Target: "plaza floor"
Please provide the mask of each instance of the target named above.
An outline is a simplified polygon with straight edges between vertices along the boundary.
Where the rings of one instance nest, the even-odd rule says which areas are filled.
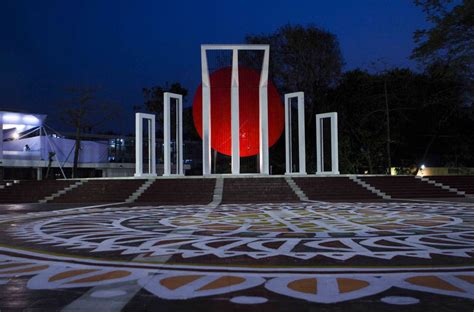
[[[474,204],[467,202],[398,201],[371,203],[343,203],[311,202],[268,204],[233,204],[213,206],[127,206],[122,204],[80,205],[25,204],[0,206],[0,311],[214,311],[225,309],[229,311],[400,311],[473,311],[474,304]]]

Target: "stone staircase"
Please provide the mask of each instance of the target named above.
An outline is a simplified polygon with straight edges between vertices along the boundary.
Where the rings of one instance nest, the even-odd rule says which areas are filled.
[[[53,198],[51,202],[56,203],[105,203],[124,202],[144,184],[145,180],[141,179],[99,179],[95,180],[91,179],[76,188],[74,188],[58,197]]]
[[[173,205],[188,204],[205,205],[211,203],[213,200],[216,179],[210,178],[171,178],[167,179],[156,179],[135,201],[135,203],[162,205]]]
[[[140,205],[210,205],[216,208],[219,204],[260,203],[278,203],[308,201],[367,202],[397,199],[474,197],[474,176],[434,176],[424,177],[402,176],[356,176],[316,177],[287,176],[283,177],[243,177],[193,178],[137,179],[106,179],[72,180],[16,181],[0,181],[0,203],[77,203],[92,204],[125,202]]]
[[[51,201],[58,197],[59,197],[72,190],[80,186],[86,182],[88,181],[86,180],[79,180],[63,189],[56,192],[51,195],[47,196],[39,201],[39,203],[46,203]]]
[[[300,200],[293,190],[290,187],[284,178],[264,177],[266,178],[225,178],[224,183],[222,203],[224,204],[241,203],[274,203],[295,202],[299,202]]]
[[[154,179],[148,179],[132,194],[126,199],[127,204],[128,203],[132,203],[136,201],[154,182]]]
[[[448,187],[452,190],[456,192],[460,195],[464,194],[469,197],[474,197],[474,176],[429,176],[424,178],[434,182],[439,183],[441,187]]]
[[[24,180],[17,183],[13,183],[10,185],[0,189],[0,203],[36,203],[53,194],[70,186],[75,183],[75,181],[67,180],[45,180],[41,181],[29,180]]]
[[[370,185],[393,198],[405,198],[409,199],[422,198],[438,198],[459,197],[463,197],[463,196],[422,180],[413,176],[360,176],[359,179]]]
[[[296,194],[300,201],[306,201],[310,200],[308,198],[304,192],[294,181],[291,177],[285,177],[285,179],[287,183],[293,191]]]
[[[210,204],[211,206],[216,207],[222,202],[223,192],[224,179],[222,178],[218,178],[217,177],[213,195],[213,200]]]
[[[347,177],[295,177],[293,179],[296,183],[306,195],[308,199],[321,201],[342,202],[350,201],[369,202],[383,200],[383,197],[375,193],[352,180]]]
[[[377,195],[377,196],[387,200],[392,198],[391,197],[391,196],[370,185],[359,178],[360,177],[354,176],[349,176],[349,179],[360,185],[371,192]]]

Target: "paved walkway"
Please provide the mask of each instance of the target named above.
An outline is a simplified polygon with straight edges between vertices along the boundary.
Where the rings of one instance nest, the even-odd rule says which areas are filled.
[[[269,311],[399,311],[402,305],[404,311],[427,309],[427,311],[471,311],[474,307],[474,205],[466,203],[432,202],[340,203],[313,202],[307,203],[200,206],[151,206],[127,207],[120,204],[73,207],[45,205],[0,206],[0,310],[129,311],[182,311],[246,310]]]

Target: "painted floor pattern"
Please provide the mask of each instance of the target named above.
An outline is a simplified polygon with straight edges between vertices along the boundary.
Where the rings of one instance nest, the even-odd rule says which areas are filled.
[[[397,311],[402,304],[404,310],[434,309],[438,311],[472,311],[474,307],[474,206],[467,203],[315,203],[220,205],[216,207],[202,206],[148,206],[144,207],[96,206],[0,215],[0,310],[58,310],[71,311],[99,309],[106,311],[187,310],[205,311],[229,308],[233,310],[295,311],[316,310],[352,311],[377,310]]]

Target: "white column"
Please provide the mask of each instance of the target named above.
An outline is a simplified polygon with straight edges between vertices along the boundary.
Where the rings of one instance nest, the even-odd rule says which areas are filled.
[[[259,162],[259,170],[261,174],[269,174],[268,125],[268,82],[269,60],[269,45],[227,45],[201,45],[202,83],[202,111],[203,167],[203,175],[207,175],[211,174],[211,102],[211,89],[206,50],[233,50],[231,90],[231,101],[232,163],[232,173],[236,174],[240,174],[240,144],[238,113],[239,115],[238,102],[238,91],[239,87],[238,82],[238,50],[259,50],[264,51],[264,55],[259,85],[259,126],[260,132],[259,147],[260,149],[258,158]]]
[[[176,113],[175,128],[176,126],[176,139],[175,143],[176,151],[176,157],[175,161],[176,165],[176,174],[180,175],[184,175],[183,166],[184,168],[183,157],[183,142],[182,119],[182,95],[166,92],[164,94],[164,123],[163,127],[164,135],[164,176],[168,176],[171,175],[171,123],[170,113],[171,107],[171,99],[175,99],[176,101],[175,109]]]
[[[156,145],[155,122],[155,115],[151,114],[140,113],[136,113],[135,118],[136,131],[135,140],[135,154],[136,160],[135,164],[136,166],[135,177],[150,176],[156,176]],[[144,119],[149,121],[148,130],[148,148],[149,164],[148,173],[144,174],[143,171],[143,121]]]
[[[170,147],[171,142],[170,137],[170,98],[169,93],[164,93],[164,102],[163,123],[164,121],[163,130],[164,138],[163,142],[164,160],[164,170],[163,175],[168,176],[171,174]]]
[[[153,115],[151,116],[154,117],[149,119],[151,135],[149,132],[149,136],[151,137],[151,153],[150,157],[151,159],[151,165],[149,174],[153,176],[157,176],[156,169],[156,137],[155,120],[155,116]]]
[[[152,128],[151,121],[149,120],[147,120],[148,124],[148,147],[148,155],[151,156],[154,149],[153,143],[154,139],[152,137]],[[152,173],[152,167],[153,161],[152,157],[148,157],[148,173]]]
[[[285,169],[286,167],[285,173],[288,174],[292,173],[292,154],[291,137],[292,139],[291,132],[291,98],[289,94],[285,94],[284,99],[285,121],[285,161],[286,159],[285,165]]]
[[[202,129],[203,151],[202,149],[203,157],[202,161],[203,169],[203,175],[211,175],[211,102],[210,81],[208,69],[206,50],[202,45],[201,50],[202,78]]]
[[[337,113],[333,111],[332,113],[316,114],[316,146],[317,174],[339,174],[338,147],[338,134]],[[329,118],[331,123],[331,171],[326,171],[324,167],[324,149],[323,138],[324,132],[321,120],[325,118]]]
[[[268,134],[268,82],[269,60],[269,47],[264,48],[264,55],[260,80],[259,89],[259,119],[260,133],[259,144],[260,152],[259,150],[260,174],[269,174],[269,157]]]
[[[178,152],[177,150],[178,156],[178,170],[177,174],[180,175],[184,175],[184,164],[183,157],[184,151],[183,130],[183,116],[182,118],[183,110],[183,104],[182,95],[179,95],[179,97],[177,103],[177,107],[176,111],[178,112],[177,120],[178,126],[176,144],[177,144]]]
[[[320,174],[322,173],[321,157],[322,153],[321,148],[321,119],[316,114],[316,150],[317,172],[315,173]]]
[[[305,140],[305,129],[304,106],[304,93],[299,91],[298,98],[298,134],[299,156],[299,174],[306,174],[306,163]]]
[[[238,50],[239,49],[235,48],[231,51],[233,52],[232,59],[232,68],[231,91],[231,129],[232,157],[232,174],[240,174],[240,137],[239,130],[240,126],[239,115],[239,84],[238,61]]]
[[[339,170],[338,149],[338,128],[337,113],[333,113],[333,117],[331,119],[331,146],[332,168],[332,173],[335,174],[339,174]]]
[[[298,139],[299,167],[298,174],[306,174],[306,164],[305,141],[305,131],[304,108],[304,92],[294,92],[296,93],[285,94],[285,141],[286,163],[286,173],[289,174],[293,173],[292,164],[293,166],[292,157],[292,120],[291,99],[297,98],[298,128]]]
[[[135,149],[136,167],[135,176],[142,176],[143,174],[143,125],[142,118],[140,113],[136,113],[135,118],[136,131],[135,140]]]

